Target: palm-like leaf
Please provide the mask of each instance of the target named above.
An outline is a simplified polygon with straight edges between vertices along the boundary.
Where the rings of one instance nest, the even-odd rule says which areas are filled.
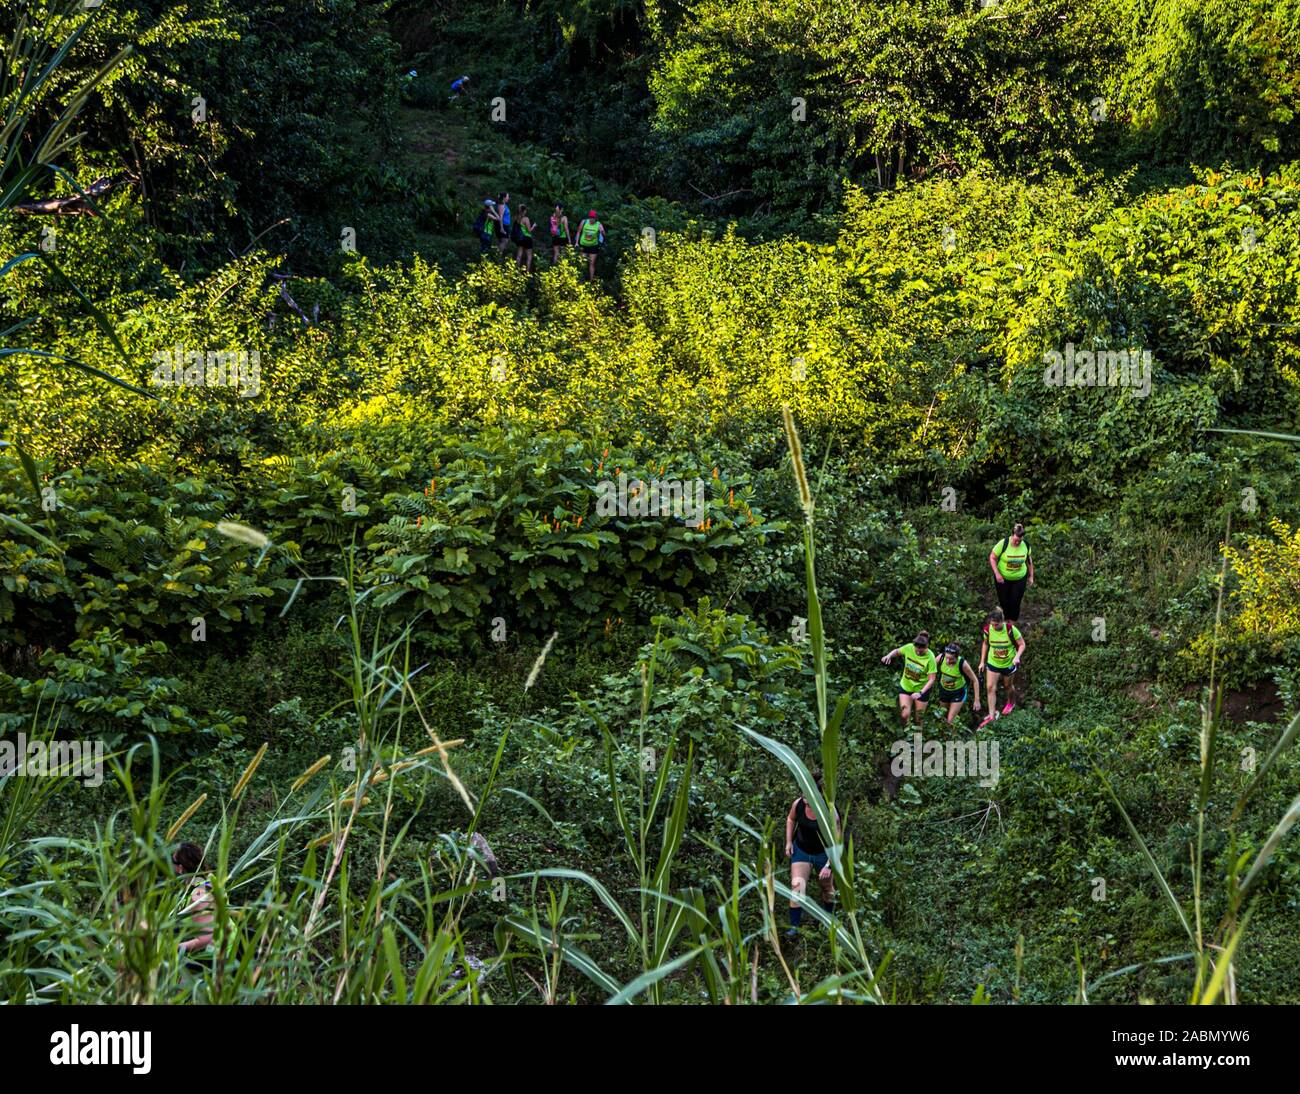
[[[89,16],[70,29],[56,45],[52,45],[83,5],[72,1],[49,13],[41,24],[35,24],[25,12],[19,18],[5,56],[0,85],[0,214],[31,198],[39,186],[56,176],[66,179],[93,210],[94,203],[71,177],[56,165],[55,160],[80,140],[82,134],[72,132],[72,126],[92,91],[110,75],[132,51],[130,45],[122,49],[77,87],[41,136],[28,148],[26,129],[41,108],[41,97],[52,87],[52,78],[89,25]],[[31,258],[39,259],[77,295],[99,329],[107,336],[124,361],[128,357],[111,323],[46,255],[26,251],[0,265],[0,277]],[[149,397],[148,391],[74,358],[27,347],[11,347],[2,352],[39,355]],[[29,324],[30,320],[23,320],[6,330],[6,335]]]

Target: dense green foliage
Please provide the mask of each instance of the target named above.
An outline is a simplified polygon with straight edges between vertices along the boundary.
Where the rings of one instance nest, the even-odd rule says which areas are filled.
[[[4,213],[1,289],[0,431],[0,734],[104,740],[118,766],[99,787],[0,775],[0,883],[25,896],[0,917],[44,921],[0,953],[0,996],[8,1000],[578,1000],[738,1001],[760,999],[1055,1002],[1088,1000],[1300,1002],[1300,850],[1271,832],[1294,805],[1300,760],[1274,743],[1300,700],[1297,466],[1300,416],[1300,162],[1295,159],[1300,12],[1293,1],[916,2],[843,8],[809,0],[742,2],[208,3],[199,8],[137,0],[43,25],[50,3],[25,4],[49,46],[85,21],[77,47],[25,103],[8,83],[0,105],[42,131],[117,49],[133,47],[81,107],[82,138],[28,200],[69,195],[104,174],[119,179],[92,216]],[[1002,749],[998,782],[886,775],[898,727],[896,675],[878,660],[923,627],[978,661],[979,629],[995,600],[986,555],[1016,519],[1026,523],[1038,573],[1021,621],[1029,643],[1019,708],[979,734]],[[541,247],[535,273],[476,256],[468,226],[483,196],[508,189],[534,213],[597,204],[610,236],[595,284]],[[849,833],[837,852],[838,928],[785,942],[783,817],[820,766]],[[224,948],[205,978],[177,968],[167,847],[180,837],[206,845]],[[1149,387],[1052,386],[1044,369],[1068,352],[1149,354]],[[699,518],[601,510],[602,482],[700,481]],[[797,422],[815,506],[804,505],[782,408]],[[244,354],[234,384],[186,354]],[[1228,988],[1209,980],[1250,908]],[[507,878],[498,891],[468,833],[486,835]],[[968,708],[954,731],[927,715],[927,736],[976,737]],[[474,93],[449,101],[449,79],[469,71]],[[1180,930],[1196,893],[1197,938]],[[143,942],[140,920],[169,925]]]

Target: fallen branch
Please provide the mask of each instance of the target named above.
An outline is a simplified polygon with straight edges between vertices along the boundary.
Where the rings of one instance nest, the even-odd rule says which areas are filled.
[[[114,178],[102,177],[81,192],[63,197],[16,204],[13,208],[15,212],[31,215],[99,215],[89,200],[98,198],[123,181],[132,181],[127,175]]]
[[[707,200],[711,202],[718,202],[725,198],[736,195],[752,193],[753,191],[747,188],[737,189],[718,195],[711,195],[707,193],[692,182],[687,183],[698,193]]]
[[[293,312],[300,317],[305,326],[311,326],[311,321],[303,310],[289,294],[283,282],[288,279],[288,275],[277,274],[271,276],[278,282],[277,286],[279,294]]]

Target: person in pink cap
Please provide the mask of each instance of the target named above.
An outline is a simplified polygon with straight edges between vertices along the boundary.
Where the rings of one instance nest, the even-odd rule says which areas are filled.
[[[587,256],[589,267],[589,281],[594,282],[598,254],[605,241],[605,229],[597,218],[596,210],[591,209],[579,226],[576,235],[576,240],[583,254]]]

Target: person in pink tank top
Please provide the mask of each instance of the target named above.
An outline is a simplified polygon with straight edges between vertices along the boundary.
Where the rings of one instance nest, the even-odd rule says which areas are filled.
[[[557,203],[550,217],[550,227],[553,265],[559,263],[560,248],[573,244],[568,219],[562,204]]]

